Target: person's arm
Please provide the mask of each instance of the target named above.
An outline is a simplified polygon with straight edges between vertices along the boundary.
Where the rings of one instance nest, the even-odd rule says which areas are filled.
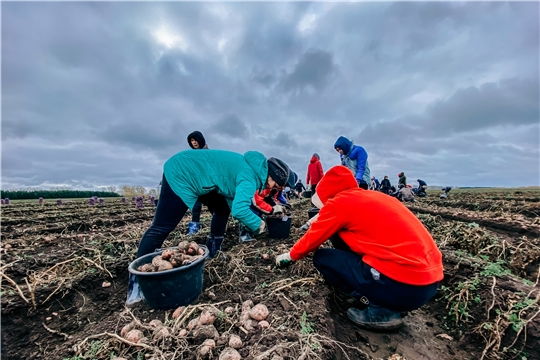
[[[341,214],[338,206],[334,203],[327,203],[320,211],[317,218],[306,233],[291,249],[290,254],[292,260],[298,260],[304,257],[311,252],[317,249],[324,242],[341,229],[345,227],[345,217]]]
[[[280,203],[285,205],[289,205],[286,199],[283,195],[283,191],[279,191],[277,195],[277,199]]]
[[[306,178],[306,184],[309,184],[310,178],[309,164],[308,166]]]
[[[250,210],[250,205],[252,202],[253,194],[257,191],[255,179],[251,180],[244,176],[237,181],[235,195],[232,203],[231,212],[232,216],[246,226],[251,231],[255,232],[259,230],[262,221],[254,212]]]
[[[264,200],[266,195],[264,191],[261,193],[258,192],[260,191],[256,191],[252,199],[252,205],[262,212],[266,214],[270,214],[272,211],[272,206]]]
[[[364,171],[365,173],[366,164],[368,157],[368,155],[364,148],[357,145],[353,150],[351,154],[351,159],[356,159],[357,161],[357,170],[355,176],[357,182],[363,181]]]
[[[317,166],[319,174],[319,179],[323,179],[322,178],[324,175],[324,173],[322,165],[320,161],[318,161],[318,166]]]

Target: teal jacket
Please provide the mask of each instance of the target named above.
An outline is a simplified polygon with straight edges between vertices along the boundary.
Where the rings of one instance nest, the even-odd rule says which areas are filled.
[[[263,154],[255,151],[248,151],[243,155],[234,152],[219,150],[207,150],[203,151],[187,150],[178,153],[169,159],[164,165],[164,175],[171,188],[184,202],[191,210],[200,196],[215,190],[225,197],[231,210],[232,216],[241,222],[252,231],[258,230],[261,220],[249,209],[255,192],[262,190],[265,186],[268,174],[268,167],[267,160]]]

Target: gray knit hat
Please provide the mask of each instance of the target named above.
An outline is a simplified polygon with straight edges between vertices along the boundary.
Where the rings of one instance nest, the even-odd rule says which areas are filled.
[[[288,183],[289,175],[290,170],[287,164],[281,160],[273,157],[272,157],[267,160],[268,164],[268,175],[280,186],[284,186]]]

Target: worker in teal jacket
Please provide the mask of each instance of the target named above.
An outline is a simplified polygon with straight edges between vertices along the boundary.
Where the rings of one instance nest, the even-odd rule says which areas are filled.
[[[220,150],[207,150],[203,151],[187,150],[176,154],[165,163],[160,197],[152,223],[143,236],[139,245],[137,257],[152,253],[156,248],[160,248],[166,238],[175,228],[188,210],[193,208],[197,201],[201,201],[213,215],[210,228],[210,234],[207,238],[206,244],[211,258],[221,249],[229,213],[253,233],[257,235],[265,229],[265,222],[250,210],[253,194],[264,189],[280,189],[286,185],[289,178],[289,167],[281,160],[274,158],[267,159],[263,154],[255,151],[249,151],[244,154]],[[127,305],[141,301],[143,297],[135,277],[130,274]]]

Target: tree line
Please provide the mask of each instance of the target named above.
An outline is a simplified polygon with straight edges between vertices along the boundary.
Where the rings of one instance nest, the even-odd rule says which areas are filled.
[[[93,196],[102,197],[120,197],[121,195],[115,192],[107,191],[76,190],[70,190],[64,189],[66,190],[0,190],[0,195],[1,199],[8,198],[11,200],[38,199],[41,197],[44,199],[71,198],[89,198]]]

